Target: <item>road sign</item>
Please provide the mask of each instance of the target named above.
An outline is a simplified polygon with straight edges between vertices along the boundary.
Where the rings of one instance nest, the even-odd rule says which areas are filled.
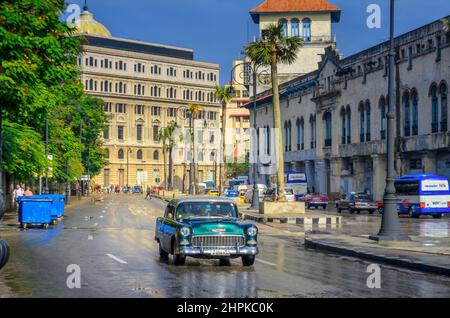
[[[82,181],[90,181],[90,176],[88,175],[82,175],[80,179]]]

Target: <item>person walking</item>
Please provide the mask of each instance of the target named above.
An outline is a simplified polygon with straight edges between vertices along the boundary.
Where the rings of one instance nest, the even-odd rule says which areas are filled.
[[[24,191],[22,187],[21,187],[19,183],[18,184],[17,182],[16,187],[13,192],[13,204],[16,209],[18,206],[18,202],[19,198],[23,196],[24,195]]]
[[[32,196],[33,194],[33,193],[30,187],[27,187],[25,193],[24,191],[24,196]]]
[[[145,199],[147,199],[149,196],[151,200],[151,190],[149,186],[147,186]]]

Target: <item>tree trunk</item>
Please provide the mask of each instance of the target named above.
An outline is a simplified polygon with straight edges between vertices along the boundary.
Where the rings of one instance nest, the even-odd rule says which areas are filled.
[[[172,151],[173,145],[170,145],[169,152],[169,165],[168,182],[168,190],[171,191],[173,190],[173,166],[172,155]]]
[[[166,170],[166,149],[165,140],[163,140],[163,171],[164,185],[164,189],[167,190],[167,182],[166,175],[167,177]]]
[[[219,155],[221,152],[221,156],[218,157],[220,161],[219,162],[219,192],[221,196],[223,193],[223,188],[225,169],[225,164],[226,156],[225,149],[226,121],[226,105],[227,104],[223,103],[222,108],[222,122],[221,151],[219,151]]]
[[[281,131],[281,114],[280,109],[279,88],[278,77],[277,60],[277,56],[275,51],[272,54],[271,75],[273,94],[273,113],[274,127],[276,132],[276,136],[277,140],[275,141],[276,149],[276,155],[278,168],[277,171],[277,194],[280,201],[285,201],[284,190],[285,190],[284,173],[284,164],[283,141],[283,137]]]
[[[186,184],[186,162],[183,162],[183,173],[182,184],[181,189],[182,193],[185,193],[186,191],[185,182]]]

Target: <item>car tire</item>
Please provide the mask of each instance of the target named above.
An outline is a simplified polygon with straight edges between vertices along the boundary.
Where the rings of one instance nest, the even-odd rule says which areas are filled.
[[[244,255],[246,256],[242,256],[242,262],[243,266],[247,267],[248,266],[253,266],[253,265],[255,261],[255,256],[253,255]]]
[[[419,218],[419,214],[414,213],[413,209],[411,208],[408,209],[408,214],[410,218],[417,218],[415,219]]]
[[[342,213],[342,209],[338,208],[337,211],[338,213]]]
[[[173,261],[174,265],[178,266],[182,266],[184,265],[186,260],[186,256],[184,255],[178,254],[174,254],[173,257]]]
[[[378,210],[379,214],[383,214],[384,210],[384,209],[385,208],[382,207],[378,208]]]
[[[231,265],[230,260],[229,258],[221,258],[219,261],[219,266],[229,266]]]
[[[352,214],[356,211],[352,209],[349,209],[349,213]]]
[[[370,215],[373,215],[375,211],[376,210],[370,210],[368,211]]]
[[[307,205],[307,209],[310,209],[311,208],[309,204]]]
[[[1,269],[5,266],[8,261],[10,254],[10,250],[9,246],[6,242],[6,241],[0,239],[0,269]]]
[[[434,213],[436,214],[432,214],[432,217],[435,219],[441,219],[442,217],[442,213]]]
[[[326,210],[327,208],[328,207],[324,205],[322,208],[324,209],[322,210]]]
[[[161,259],[168,259],[169,253],[168,253],[164,250],[162,249],[161,244],[160,242],[159,244],[159,254]]]

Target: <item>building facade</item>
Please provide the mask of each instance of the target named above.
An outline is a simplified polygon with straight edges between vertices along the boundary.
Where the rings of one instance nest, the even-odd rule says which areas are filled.
[[[270,24],[280,24],[283,28],[284,36],[301,37],[303,44],[301,50],[298,51],[296,62],[290,65],[280,63],[279,68],[279,77],[281,82],[286,81],[311,72],[315,70],[320,59],[320,55],[324,53],[325,48],[329,46],[336,47],[336,39],[332,32],[332,24],[339,22],[340,18],[341,10],[337,7],[325,0],[316,1],[306,0],[266,0],[260,5],[249,12],[254,21],[259,27],[259,34],[262,39],[264,32]]]
[[[307,172],[309,190],[327,194],[369,191],[376,200],[381,200],[384,192],[386,173],[386,116],[388,105],[388,43],[383,43],[343,59],[336,52],[332,47],[327,48],[316,70],[280,85],[285,169]],[[409,173],[434,173],[450,178],[450,146],[448,93],[450,81],[450,34],[444,29],[442,21],[438,20],[396,38],[396,78],[395,82],[396,98],[394,102],[396,113],[396,156],[395,167],[397,176]],[[263,128],[273,128],[271,92],[267,91],[258,95],[257,126]],[[260,174],[258,182],[266,183],[271,176]]]
[[[112,37],[109,31],[94,19],[92,14],[85,8],[78,23],[76,36],[83,35],[88,41],[83,47],[83,53],[78,62],[81,69],[81,79],[87,93],[102,99],[105,103],[104,108],[111,118],[103,134],[108,163],[99,176],[94,177],[93,182],[102,185],[127,185],[160,186],[166,183],[164,169],[163,146],[158,136],[161,129],[173,122],[184,128],[190,127],[186,112],[188,104],[199,104],[201,109],[194,126],[202,125],[202,130],[220,129],[220,105],[214,98],[215,87],[219,81],[219,65],[194,61],[194,52],[189,49]],[[175,189],[182,189],[188,187],[188,180],[189,162],[183,161],[175,164],[173,169]],[[197,160],[199,181],[213,178],[215,166],[208,155],[199,154]]]

